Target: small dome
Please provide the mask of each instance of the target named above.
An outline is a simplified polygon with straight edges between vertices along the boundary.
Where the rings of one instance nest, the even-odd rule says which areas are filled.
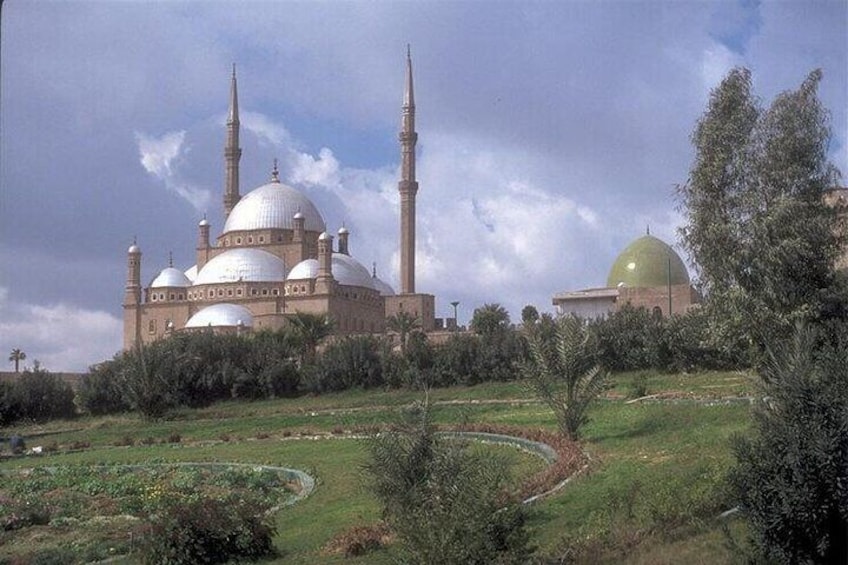
[[[319,241],[326,241],[331,239],[332,237],[328,232],[324,231],[319,236]]]
[[[196,279],[197,278],[198,270],[197,265],[195,264],[184,272],[185,276],[193,283]]]
[[[343,226],[338,230],[338,234],[341,235],[349,234],[349,232],[347,228]]]
[[[294,266],[287,276],[287,280],[293,280],[312,279],[317,277],[318,271],[318,261],[315,259],[307,259]]]
[[[297,219],[296,220],[300,219],[304,219],[304,216],[302,212],[299,211],[294,214],[293,219]]]
[[[372,276],[372,284],[373,288],[379,292],[381,296],[394,296],[395,292],[391,286],[376,276]]]
[[[140,247],[136,244],[134,242],[128,249],[128,253],[132,254],[135,253],[141,253]]]
[[[199,222],[198,226],[203,227],[209,226],[210,225],[207,219],[205,217]]]
[[[194,285],[238,282],[242,281],[251,282],[280,282],[285,280],[286,269],[282,259],[266,251],[250,248],[234,248],[216,256],[203,266],[194,281]]]
[[[305,196],[293,188],[278,182],[271,182],[252,191],[241,198],[229,215],[224,226],[224,233],[243,230],[274,229],[294,229],[293,216],[298,212],[302,212],[305,220],[305,229],[311,231],[322,232],[326,229],[324,221],[314,204]]]
[[[636,240],[621,252],[613,264],[608,277],[607,286],[611,288],[621,286],[639,288],[667,286],[669,283],[673,285],[689,284],[690,280],[685,265],[677,253],[667,244],[654,236],[646,235]]]
[[[236,327],[240,325],[247,327],[253,327],[253,317],[250,311],[246,308],[242,306],[228,303],[221,303],[206,307],[196,313],[190,318],[186,324],[185,328],[228,327]]]
[[[167,267],[158,274],[150,284],[150,288],[181,287],[186,287],[191,286],[192,282],[182,271],[173,267]]]

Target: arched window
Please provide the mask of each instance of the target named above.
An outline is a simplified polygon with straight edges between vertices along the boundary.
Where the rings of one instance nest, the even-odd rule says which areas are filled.
[[[156,320],[149,320],[148,327],[148,332],[153,335],[156,331]]]

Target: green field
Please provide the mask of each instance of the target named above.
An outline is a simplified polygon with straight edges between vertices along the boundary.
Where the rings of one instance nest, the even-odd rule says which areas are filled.
[[[675,563],[687,560],[706,563],[733,562],[717,515],[729,505],[720,488],[731,459],[729,439],[749,426],[749,405],[728,399],[752,394],[749,377],[736,373],[617,375],[607,396],[591,411],[582,447],[590,458],[589,468],[556,494],[532,505],[530,526],[540,556],[571,555],[577,562]],[[15,431],[26,436],[28,447],[40,445],[51,451],[43,455],[1,459],[0,469],[79,463],[214,462],[252,463],[300,469],[316,478],[318,485],[312,496],[277,513],[280,563],[385,562],[389,556],[380,551],[356,560],[328,554],[322,549],[336,535],[353,526],[375,523],[379,516],[377,504],[367,493],[361,469],[368,452],[362,434],[394,419],[397,409],[422,396],[410,391],[350,391],[344,393],[249,403],[221,403],[205,409],[181,411],[160,422],[147,422],[134,415],[88,418],[1,430],[4,437]],[[476,423],[554,429],[554,416],[519,383],[497,383],[430,391],[436,423],[448,425]],[[35,547],[69,539],[50,531],[52,524],[1,533],[0,559],[28,553]],[[474,449],[490,449],[502,454],[516,483],[545,467],[543,460],[511,447],[480,445]],[[659,397],[630,403],[635,379],[639,379],[641,392]],[[742,524],[730,522],[730,529],[738,532]]]

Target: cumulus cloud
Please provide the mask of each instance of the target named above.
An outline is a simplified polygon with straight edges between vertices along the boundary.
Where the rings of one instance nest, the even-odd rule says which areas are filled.
[[[188,151],[185,141],[187,131],[181,130],[166,133],[158,138],[139,132],[135,133],[141,164],[146,172],[164,184],[167,189],[173,192],[188,202],[199,212],[204,212],[208,209],[211,198],[211,192],[184,180],[178,170],[180,161]]]
[[[240,111],[239,119],[242,127],[255,135],[261,144],[266,144],[272,146],[292,145],[292,138],[285,126],[272,120],[272,119],[262,113],[249,111]],[[220,122],[223,125],[227,119],[222,116]]]
[[[48,370],[59,372],[84,372],[90,365],[112,357],[122,346],[122,321],[106,311],[87,309],[65,303],[46,305],[11,302],[8,288],[0,287],[0,351],[8,352],[15,348],[21,349],[28,355],[24,366],[31,366],[36,359]]]

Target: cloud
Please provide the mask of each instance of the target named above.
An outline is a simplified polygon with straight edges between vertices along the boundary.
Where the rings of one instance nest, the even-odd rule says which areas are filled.
[[[292,145],[292,137],[286,128],[282,124],[274,122],[270,117],[258,112],[250,112],[240,111],[239,119],[242,127],[255,135],[261,144],[266,144],[273,146]],[[220,124],[224,125],[226,119],[223,115],[220,120]]]
[[[211,193],[208,189],[204,189],[182,179],[178,171],[180,160],[189,151],[185,144],[186,131],[182,130],[167,133],[158,138],[139,132],[135,133],[141,164],[149,174],[164,184],[167,189],[172,191],[192,205],[199,213],[208,210],[211,199]]]
[[[91,310],[65,303],[46,305],[23,303],[11,303],[9,289],[0,286],[0,351],[5,354],[15,348],[23,350],[27,356],[26,366],[31,366],[36,359],[48,370],[58,372],[84,372],[91,365],[112,357],[122,346],[122,321],[110,313],[100,310]]]

